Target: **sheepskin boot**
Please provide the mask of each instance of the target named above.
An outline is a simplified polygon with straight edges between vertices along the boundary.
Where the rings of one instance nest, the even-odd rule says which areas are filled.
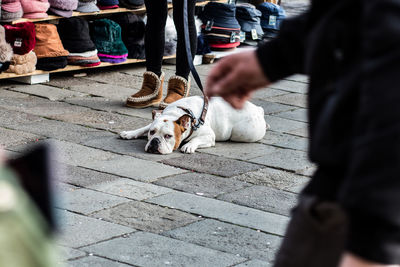
[[[143,82],[140,91],[131,96],[127,98],[126,104],[128,107],[137,108],[143,108],[147,107],[154,106],[158,107],[159,103],[161,102],[162,96],[164,77],[164,73],[159,77],[154,73],[150,71],[146,71],[143,75]]]
[[[167,95],[164,99],[160,104],[160,108],[164,108],[170,104],[180,99],[188,96],[189,95],[190,87],[190,79],[187,80],[181,76],[175,75],[169,78],[168,84]]]

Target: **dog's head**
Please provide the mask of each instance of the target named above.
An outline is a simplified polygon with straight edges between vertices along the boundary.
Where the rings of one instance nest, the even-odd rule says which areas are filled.
[[[145,147],[145,151],[150,153],[163,154],[167,154],[171,153],[178,148],[182,142],[188,135],[190,131],[191,123],[191,119],[189,115],[185,115],[181,116],[178,120],[174,120],[169,116],[165,116],[158,114],[153,114],[153,121],[148,132],[148,142]]]

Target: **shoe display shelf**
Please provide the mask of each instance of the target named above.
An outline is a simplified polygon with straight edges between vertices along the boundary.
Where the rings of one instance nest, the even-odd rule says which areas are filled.
[[[71,71],[77,71],[104,67],[108,67],[145,62],[145,59],[128,59],[124,62],[120,63],[111,63],[103,62],[99,65],[94,67],[85,67],[73,65],[68,65],[64,68],[51,71],[47,71],[37,70],[31,73],[24,74],[20,75],[13,73],[0,73],[0,79],[12,79],[23,83],[32,84],[47,82],[50,80],[50,73],[66,72]],[[118,13],[130,12],[138,15],[147,13],[145,8],[134,9],[120,8],[115,8],[117,9],[102,10],[98,12],[90,13],[73,12],[72,17],[84,17],[99,18]],[[40,19],[27,19],[23,18],[16,20],[12,22],[13,24],[21,22],[27,22],[27,21],[35,23],[37,22],[52,21],[56,21],[64,18],[59,16],[49,15],[48,17]],[[205,5],[210,1],[204,1],[196,3],[197,6],[201,6]],[[164,57],[165,60],[175,59],[175,55],[174,55]],[[172,4],[168,4],[168,8],[172,10]],[[219,2],[227,2],[227,0],[216,0]]]

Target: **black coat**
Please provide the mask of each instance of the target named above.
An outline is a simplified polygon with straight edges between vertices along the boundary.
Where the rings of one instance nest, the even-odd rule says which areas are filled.
[[[303,193],[317,195],[325,199],[338,201],[345,209],[350,219],[350,228],[347,249],[355,254],[372,261],[384,263],[400,264],[400,0],[314,0],[308,13],[296,18],[285,21],[282,25],[279,37],[259,48],[257,53],[265,73],[270,80],[274,81],[296,73],[304,73],[310,76],[309,95],[309,106],[310,138],[309,155],[311,160],[317,164],[318,169]]]

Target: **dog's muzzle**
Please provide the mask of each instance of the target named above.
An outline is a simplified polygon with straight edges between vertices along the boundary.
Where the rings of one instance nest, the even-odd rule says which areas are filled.
[[[157,138],[153,138],[150,142],[150,143],[147,149],[147,152],[152,153],[159,153],[157,154],[161,153],[159,151],[159,147],[161,143],[161,141]]]

